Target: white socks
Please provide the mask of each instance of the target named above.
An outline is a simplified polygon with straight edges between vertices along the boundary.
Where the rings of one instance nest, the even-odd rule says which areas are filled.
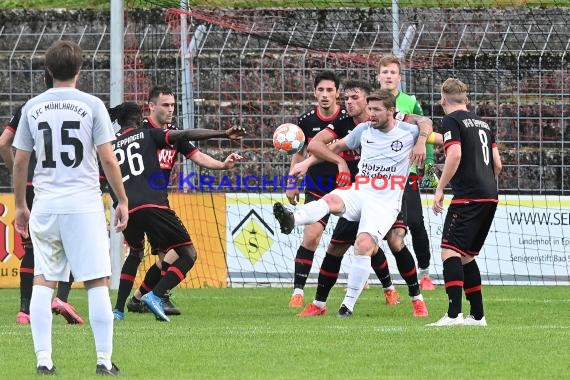
[[[294,290],[292,294],[293,296],[299,294],[303,296],[304,296],[304,289],[296,288],[294,288]]]
[[[320,308],[324,308],[326,306],[326,302],[325,301],[321,301],[313,300],[313,304],[318,307]]]
[[[113,345],[113,316],[108,287],[103,286],[92,288],[87,291],[88,295],[89,318],[95,341],[95,346],[97,354],[97,364],[103,364],[110,369],[112,365],[111,360]]]
[[[35,352],[37,357],[37,366],[45,366],[50,369],[53,367],[51,355],[52,349],[52,320],[51,301],[54,290],[48,287],[34,284],[30,304],[30,320]]]
[[[371,266],[371,257],[367,256],[354,256],[354,260],[349,271],[348,277],[347,290],[344,299],[342,303],[351,311],[353,311],[356,302],[362,291],[365,284],[369,277]]]
[[[316,222],[326,215],[330,212],[328,204],[322,199],[318,199],[320,200],[310,202],[302,206],[294,212],[295,226],[312,224]]]

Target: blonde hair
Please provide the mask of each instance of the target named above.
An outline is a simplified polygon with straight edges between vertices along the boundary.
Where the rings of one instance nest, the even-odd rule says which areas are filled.
[[[447,102],[451,104],[467,104],[467,96],[468,86],[464,83],[458,79],[454,78],[449,78],[441,85],[441,91],[442,95],[446,98]]]
[[[378,69],[380,72],[381,68],[381,67],[385,67],[391,64],[396,64],[398,67],[398,72],[401,73],[401,63],[399,59],[396,56],[392,55],[386,55],[388,56],[384,56],[379,60],[378,65]]]

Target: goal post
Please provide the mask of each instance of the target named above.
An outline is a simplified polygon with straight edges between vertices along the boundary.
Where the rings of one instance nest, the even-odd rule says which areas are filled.
[[[393,51],[394,35],[398,38],[406,92],[417,96],[425,114],[433,119],[436,130],[443,115],[439,102],[439,86],[447,77],[457,77],[469,85],[470,107],[494,129],[505,169],[499,180],[500,201],[494,222],[479,260],[483,280],[489,284],[569,284],[570,275],[570,247],[566,233],[570,225],[570,158],[565,150],[570,132],[567,121],[570,91],[569,35],[565,19],[565,9],[552,2],[534,2],[525,8],[509,7],[509,1],[492,2],[490,8],[478,8],[477,2],[462,2],[463,8],[447,8],[448,2],[435,0],[424,8],[415,8],[412,1],[398,1],[398,24],[390,7],[381,8],[375,0],[359,0],[342,9],[322,8],[320,2],[287,1],[284,8],[256,8],[252,0],[250,8],[232,9],[209,7],[207,2],[188,10],[156,0],[147,3],[174,7],[162,12],[163,24],[153,26],[160,37],[149,42],[149,34],[140,32],[137,37],[146,39],[139,52],[145,58],[146,81],[169,85],[177,90],[178,120],[189,126],[223,129],[242,124],[250,132],[240,145],[216,139],[199,145],[203,151],[219,159],[236,150],[246,158],[235,170],[220,172],[182,165],[172,184],[173,208],[185,219],[192,236],[212,251],[198,252],[199,259],[221,253],[226,275],[225,286],[290,286],[293,278],[293,259],[301,240],[300,230],[288,236],[281,235],[271,212],[272,201],[283,200],[284,189],[270,185],[274,179],[286,175],[290,159],[276,154],[271,143],[272,131],[282,123],[291,122],[314,105],[312,79],[319,70],[332,69],[343,78],[364,79],[375,85],[378,58]],[[430,210],[433,192],[422,192],[423,214],[430,240],[433,276],[441,282],[440,242],[443,219]],[[314,283],[335,219],[327,227],[315,256],[309,283]],[[251,189],[235,189],[235,185],[249,175],[259,179]],[[196,204],[197,209],[185,206],[186,199],[211,196],[212,202]],[[217,286],[211,281],[188,281],[182,286]],[[344,281],[351,253],[344,260],[339,281]],[[392,275],[398,273],[392,255],[387,254]],[[441,169],[443,153],[436,151],[437,166]],[[234,187],[217,187],[226,177]],[[191,174],[192,180],[180,184],[180,178]],[[210,186],[201,182],[201,178],[211,178]],[[407,246],[413,247],[408,233]]]

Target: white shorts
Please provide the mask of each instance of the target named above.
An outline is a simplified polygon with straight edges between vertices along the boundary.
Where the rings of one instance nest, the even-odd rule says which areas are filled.
[[[401,202],[396,205],[388,205],[376,196],[373,192],[364,190],[358,190],[352,188],[348,189],[336,189],[329,193],[340,197],[343,201],[345,208],[344,212],[341,216],[350,221],[360,222],[357,235],[364,232],[368,233],[374,237],[378,244],[391,229],[398,216]]]
[[[96,212],[72,214],[51,214],[35,213],[32,208],[29,225],[29,229],[34,250],[34,275],[43,275],[47,281],[69,281],[70,268],[76,282],[80,282],[111,276],[110,248],[105,216],[104,212]]]

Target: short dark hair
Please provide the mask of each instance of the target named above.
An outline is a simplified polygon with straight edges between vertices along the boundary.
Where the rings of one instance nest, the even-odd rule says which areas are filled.
[[[154,86],[153,86],[149,92],[149,96],[148,101],[150,103],[155,103],[157,99],[161,94],[164,95],[170,95],[175,96],[174,92],[168,86],[156,85]]]
[[[339,89],[340,81],[339,77],[332,71],[322,71],[315,77],[314,82],[314,89],[316,89],[321,81],[325,80],[329,80],[334,82],[337,89]]]
[[[359,89],[366,93],[366,95],[369,95],[372,91],[372,87],[369,83],[365,81],[355,80],[346,80],[343,84],[343,91],[345,91]]]
[[[369,102],[373,100],[381,101],[386,108],[395,108],[396,106],[396,99],[395,97],[390,90],[385,89],[381,89],[372,93],[368,96],[367,97],[367,102]]]
[[[45,67],[54,79],[63,81],[73,79],[79,72],[83,63],[83,53],[81,47],[76,43],[72,41],[61,40],[54,42],[46,52],[45,59]]]

